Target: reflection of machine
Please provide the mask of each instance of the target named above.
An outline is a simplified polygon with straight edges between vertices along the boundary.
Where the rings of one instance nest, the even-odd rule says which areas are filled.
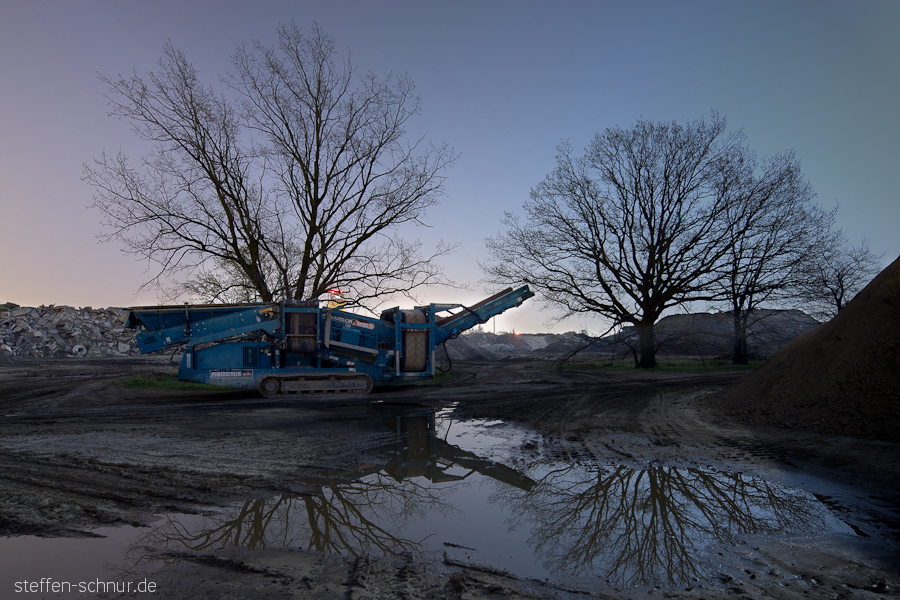
[[[383,467],[383,470],[398,480],[416,476],[423,476],[434,482],[462,480],[474,471],[529,492],[535,482],[512,468],[494,462],[461,449],[438,438],[435,434],[435,413],[433,409],[422,408],[417,413],[407,410],[385,415],[393,421],[393,428],[398,437],[395,457]],[[464,475],[453,475],[447,472],[456,465],[470,471]]]
[[[136,338],[142,354],[181,344],[186,346],[179,371],[179,380],[214,384],[245,389],[259,389],[264,396],[275,397],[315,392],[341,392],[368,393],[374,384],[432,377],[434,373],[434,351],[438,345],[506,310],[519,305],[533,294],[526,285],[516,290],[508,289],[471,307],[454,304],[432,304],[408,310],[392,309],[384,311],[379,318],[363,317],[336,307],[339,300],[332,299],[328,308],[321,308],[318,301],[287,301],[279,303],[145,307],[131,309],[126,326],[141,329]]]
[[[391,440],[380,447],[390,452],[386,462],[344,471],[335,471],[303,481],[326,486],[355,479],[382,471],[399,481],[415,477],[424,477],[434,483],[463,480],[475,472],[526,491],[531,490],[535,482],[516,470],[459,448],[437,437],[435,427],[435,409],[423,407],[376,405],[370,423],[376,427],[389,428],[392,432]],[[464,474],[449,473],[455,466],[467,470]]]

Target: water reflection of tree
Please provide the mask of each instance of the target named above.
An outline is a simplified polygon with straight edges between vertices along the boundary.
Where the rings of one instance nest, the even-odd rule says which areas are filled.
[[[357,458],[357,466],[343,469],[322,469],[294,480],[308,487],[310,493],[281,495],[273,498],[248,500],[204,518],[170,515],[131,549],[130,559],[135,569],[144,561],[176,558],[184,553],[226,547],[238,547],[253,550],[277,547],[303,548],[317,553],[393,555],[418,552],[423,541],[404,537],[403,531],[411,521],[428,513],[447,514],[455,509],[449,498],[470,475],[477,472],[524,490],[530,489],[534,482],[513,469],[478,456],[435,438],[435,410],[431,408],[378,406],[363,426],[377,443]]]
[[[322,553],[398,555],[418,550],[421,540],[406,539],[400,533],[409,519],[427,511],[447,512],[453,509],[446,499],[452,489],[436,488],[411,480],[399,482],[380,473],[373,473],[361,479],[320,488],[317,494],[281,495],[274,498],[249,500],[206,517],[198,524],[196,518],[175,515],[168,517],[141,540],[141,547],[150,546],[171,554],[187,551],[194,552],[223,547],[241,547],[254,550],[270,547],[298,547]]]
[[[823,509],[810,496],[759,479],[707,470],[656,467],[638,470],[622,466],[591,472],[577,466],[565,466],[547,472],[529,493],[506,487],[499,489],[492,498],[509,506],[513,527],[526,526],[533,528],[529,542],[548,570],[558,574],[581,575],[600,575],[616,585],[681,584],[709,575],[699,554],[702,548],[713,541],[733,542],[735,533],[820,532],[825,526]]]

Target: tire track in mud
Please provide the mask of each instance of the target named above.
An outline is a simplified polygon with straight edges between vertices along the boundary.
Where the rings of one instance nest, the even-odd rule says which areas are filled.
[[[112,465],[85,458],[65,455],[45,457],[0,451],[0,482],[3,492],[0,502],[0,535],[21,535],[37,533],[44,535],[90,535],[89,530],[99,525],[118,524],[145,525],[154,520],[153,513],[158,511],[195,512],[199,505],[214,503],[221,495],[212,491],[240,485],[241,479],[222,475],[206,479],[206,491],[189,484],[185,475],[174,469],[145,467],[128,464]]]
[[[158,512],[195,512],[209,506],[224,505],[240,497],[259,497],[301,489],[291,476],[306,469],[327,469],[351,460],[360,447],[380,445],[364,436],[347,436],[340,424],[346,413],[332,411],[333,401],[324,406],[299,400],[273,401],[242,392],[186,392],[124,388],[120,380],[135,374],[161,371],[153,361],[111,370],[107,364],[94,376],[75,373],[84,367],[73,363],[52,364],[48,370],[30,369],[0,379],[0,534],[84,535],[91,527],[115,523],[148,524]]]

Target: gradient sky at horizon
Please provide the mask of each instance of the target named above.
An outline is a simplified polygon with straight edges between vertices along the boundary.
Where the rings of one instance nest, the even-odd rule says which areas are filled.
[[[504,211],[519,212],[530,191],[553,167],[557,144],[567,138],[577,150],[606,127],[632,125],[636,120],[679,121],[708,117],[712,108],[727,118],[731,129],[743,128],[751,148],[763,156],[793,148],[823,207],[840,205],[837,220],[856,244],[865,236],[886,267],[900,252],[900,1],[760,1],[610,2],[458,1],[454,2],[233,0],[0,0],[0,300],[26,305],[123,306],[158,303],[155,292],[135,292],[152,274],[144,263],[122,254],[118,245],[97,243],[101,215],[89,207],[94,191],[81,180],[83,164],[104,152],[122,151],[135,158],[144,152],[125,123],[107,116],[105,87],[96,75],[152,71],[167,39],[184,51],[210,85],[229,68],[229,57],[240,41],[274,42],[278,25],[293,20],[305,32],[315,20],[364,71],[409,73],[423,99],[423,112],[413,123],[409,133],[452,145],[461,157],[450,172],[443,203],[428,213],[429,228],[415,232],[427,245],[440,238],[461,246],[444,264],[451,279],[471,285],[467,290],[432,289],[419,295],[422,302],[474,302],[486,295],[478,262],[488,258],[483,239],[498,233]],[[498,331],[602,330],[599,320],[573,320],[552,327],[545,322],[553,313],[534,300],[496,319]]]

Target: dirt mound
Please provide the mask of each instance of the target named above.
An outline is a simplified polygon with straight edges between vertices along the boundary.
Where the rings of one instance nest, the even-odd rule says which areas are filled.
[[[804,334],[772,356],[770,360],[746,378],[723,392],[716,400],[728,412],[746,421],[816,431],[822,433],[894,441],[900,441],[900,257],[875,278],[832,320]]]
[[[732,354],[734,345],[734,329],[732,312],[678,314],[665,317],[658,322],[655,333],[661,354],[713,356],[727,356]],[[818,321],[799,310],[778,310],[760,309],[752,311],[748,319],[747,343],[750,354],[759,357],[770,356],[805,332],[819,325]],[[638,343],[635,333],[634,344]]]
[[[478,346],[473,344],[466,337],[461,337],[447,340],[446,345],[442,348],[435,348],[436,359],[441,360],[445,359],[445,348],[452,361],[484,361],[491,360],[491,355]]]

